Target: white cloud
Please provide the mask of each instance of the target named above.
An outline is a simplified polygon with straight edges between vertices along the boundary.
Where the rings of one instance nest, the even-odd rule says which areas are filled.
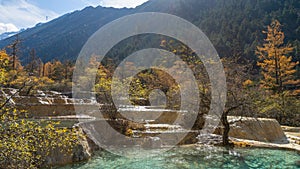
[[[133,8],[144,3],[145,2],[149,0],[100,0],[100,4],[101,6],[110,7],[121,8],[125,7],[129,8]],[[86,1],[88,0],[83,0]]]
[[[48,10],[42,9],[29,3],[25,0],[0,0],[0,12],[1,10],[0,19],[0,23],[2,23],[5,25],[9,25],[10,28],[13,28],[10,26],[15,25],[18,29],[31,27],[35,25],[40,22],[44,22],[46,21],[46,17],[47,15],[48,19],[53,19],[58,16],[55,12]]]
[[[1,34],[5,32],[12,32],[20,30],[13,24],[9,23],[8,24],[0,23],[0,34]]]

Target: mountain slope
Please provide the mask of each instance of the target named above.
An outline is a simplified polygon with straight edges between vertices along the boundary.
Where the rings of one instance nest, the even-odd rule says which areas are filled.
[[[54,59],[63,60],[69,59],[73,60],[78,54],[81,48],[87,39],[99,28],[105,24],[129,12],[130,11],[125,9],[121,10],[109,8],[97,7],[99,8],[88,7],[81,11],[77,11],[63,16],[50,22],[27,30],[18,35],[22,41],[21,60],[26,63],[26,59],[30,50],[34,48],[37,54],[42,60],[46,61]],[[1,41],[1,47],[5,46],[13,41],[14,37]]]
[[[299,61],[300,45],[300,1],[296,0],[150,0],[150,1],[134,9],[120,9],[97,7],[98,8],[88,7],[81,11],[77,11],[63,16],[48,23],[27,30],[19,34],[21,40],[23,40],[21,53],[20,54],[22,62],[27,62],[29,51],[34,48],[37,54],[43,61],[47,61],[55,59],[62,60],[75,60],[82,46],[91,35],[102,26],[120,17],[137,12],[163,12],[173,14],[188,20],[198,26],[210,39],[217,49],[221,56],[227,56],[238,55],[252,59],[256,58],[254,54],[255,47],[263,42],[264,36],[261,31],[266,29],[266,25],[270,24],[272,19],[278,19],[283,25],[283,30],[286,34],[286,41],[295,45],[296,49],[294,55],[297,55]],[[0,48],[3,48],[13,41],[14,37],[0,41]]]

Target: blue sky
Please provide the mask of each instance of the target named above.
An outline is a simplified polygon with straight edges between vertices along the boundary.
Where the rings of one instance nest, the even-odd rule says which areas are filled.
[[[148,0],[0,0],[0,34],[4,32],[16,31],[22,28],[32,27],[38,23],[42,22],[46,22],[50,20],[58,17],[66,13],[82,9],[88,6],[95,6],[102,5],[100,6],[120,8],[126,7],[130,8],[135,7],[147,1]]]
[[[29,2],[38,6],[45,9],[49,9],[53,11],[61,14],[67,12],[72,11],[76,9],[82,9],[83,7],[90,6],[96,6],[100,5],[102,6],[119,8],[126,7],[135,7],[147,1],[148,0],[27,0],[27,2]]]

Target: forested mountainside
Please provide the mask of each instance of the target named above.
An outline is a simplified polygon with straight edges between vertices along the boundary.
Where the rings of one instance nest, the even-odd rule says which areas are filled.
[[[82,47],[89,37],[102,26],[114,20],[123,16],[139,12],[163,12],[177,15],[191,22],[199,27],[210,39],[218,51],[221,57],[241,56],[248,59],[255,60],[255,49],[257,45],[262,44],[265,37],[261,30],[267,30],[267,25],[269,25],[273,19],[279,20],[286,35],[285,41],[292,44],[295,48],[293,55],[295,59],[300,60],[300,16],[300,0],[151,0],[134,9],[119,9],[99,7],[95,8],[89,7],[82,10],[67,14],[49,22],[21,32],[19,36],[22,42],[20,46],[19,58],[23,63],[27,63],[29,59],[29,53],[34,48],[37,56],[41,58],[44,62],[53,60],[54,59],[62,61],[71,60],[75,60]],[[0,41],[0,48],[4,48],[13,42],[17,36],[13,37]]]

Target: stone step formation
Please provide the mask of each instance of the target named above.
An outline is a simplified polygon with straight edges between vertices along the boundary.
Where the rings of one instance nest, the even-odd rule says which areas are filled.
[[[130,137],[135,138],[143,138],[145,142],[141,146],[149,148],[156,148],[172,146],[177,145],[190,144],[194,144],[198,142],[197,137],[199,135],[199,131],[197,130],[186,129],[182,124],[184,121],[187,112],[183,111],[172,110],[151,106],[131,106],[119,109],[122,115],[124,115],[128,120],[136,122],[142,124],[145,128],[142,130],[131,129]]]
[[[116,108],[114,104],[100,104],[93,99],[77,99],[70,98],[58,92],[50,91],[38,91],[31,95],[24,95],[21,93],[14,94],[19,90],[10,88],[3,88],[0,92],[0,100],[4,101],[13,96],[8,103],[20,110],[27,110],[29,118],[37,119],[56,120],[63,121],[62,125],[72,125],[76,123],[78,126],[82,125],[85,132],[90,133],[91,140],[94,134],[98,132],[97,130],[105,130],[99,132],[104,134],[112,144],[127,145],[133,145],[153,147],[158,147],[197,143],[205,143],[211,140],[220,140],[216,137],[211,135],[203,135],[200,131],[208,117],[201,117],[196,119],[196,127],[190,128],[187,124],[193,123],[190,117],[190,112],[165,109],[163,107],[147,106],[132,106],[124,105]],[[290,141],[299,144],[299,128],[284,128],[286,135],[282,130],[280,124],[274,119],[247,118],[243,116],[243,122],[239,122],[231,125],[229,136],[236,138],[284,144]],[[114,136],[110,132],[109,127],[120,134],[124,135],[124,139],[116,140]],[[219,126],[214,133],[222,136],[222,126]],[[227,117],[230,120],[240,117]],[[77,106],[76,112],[74,106]],[[103,127],[108,127],[107,130]],[[92,141],[97,141],[97,138]],[[110,124],[105,126],[104,124]]]
[[[100,129],[104,129],[104,124],[107,123],[113,128],[121,134],[126,135],[125,141],[119,140],[112,140],[118,144],[128,144],[128,140],[132,143],[143,146],[144,145],[158,147],[179,144],[191,144],[197,142],[196,138],[199,131],[187,129],[179,122],[184,122],[185,115],[187,112],[182,111],[165,109],[161,107],[149,106],[133,106],[123,105],[117,109],[113,104],[100,104],[90,99],[77,99],[71,98],[61,93],[53,91],[36,91],[30,95],[27,95],[15,89],[9,88],[5,88],[1,90],[0,97],[4,100],[13,96],[10,100],[10,104],[20,110],[27,110],[29,117],[36,119],[46,119],[66,121],[72,121],[82,123],[81,126],[88,126],[85,131],[88,132],[89,128],[95,127]],[[105,136],[114,138],[109,133]],[[77,106],[76,113],[74,106]],[[93,137],[91,133],[91,138]]]
[[[152,106],[123,106],[112,112],[112,105],[102,105],[100,109],[100,116],[98,111],[91,114],[87,113],[90,116],[96,117],[96,120],[85,122],[80,124],[88,134],[91,139],[97,144],[103,147],[108,146],[125,147],[136,146],[146,148],[157,148],[168,147],[177,145],[194,144],[198,142],[197,136],[199,135],[199,130],[192,130],[184,127],[184,121],[187,112],[183,111],[170,110]]]

